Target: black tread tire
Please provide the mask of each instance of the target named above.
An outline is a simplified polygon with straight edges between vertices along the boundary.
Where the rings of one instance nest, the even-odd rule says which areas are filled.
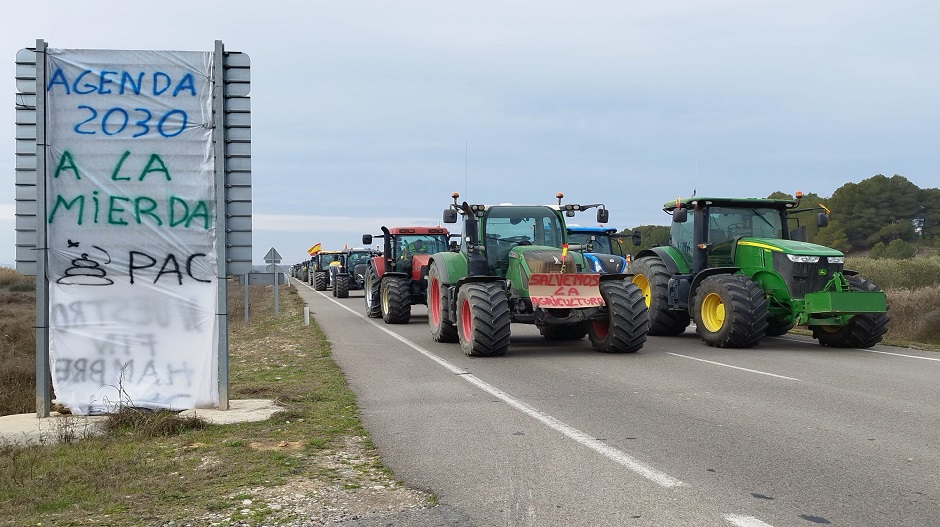
[[[370,265],[365,278],[364,289],[364,297],[367,317],[372,318],[377,318],[381,317],[380,294],[381,282],[377,277],[377,273],[374,266]]]
[[[648,309],[650,324],[648,334],[656,336],[671,336],[683,333],[692,321],[688,311],[676,310],[670,310],[668,300],[668,282],[671,276],[665,264],[659,256],[645,256],[631,263],[629,267],[629,272],[634,275],[634,283],[637,279],[636,275],[642,276],[649,284],[649,297],[643,298]]]
[[[570,341],[583,339],[588,333],[587,324],[582,323],[577,324],[561,325],[544,325],[539,328],[541,333],[546,340],[555,341]]]
[[[511,330],[511,320],[508,299],[503,288],[497,283],[469,283],[460,288],[457,297],[457,326],[460,345],[467,356],[499,356],[505,354],[509,346]]]
[[[854,315],[845,326],[837,329],[829,327],[812,326],[813,336],[818,340],[820,345],[832,347],[847,348],[868,348],[874,346],[882,340],[887,331],[887,325],[890,320],[888,313],[875,313]],[[852,276],[848,275],[844,277],[853,291],[882,291],[879,287],[866,279],[859,276]]]
[[[458,334],[456,325],[445,318],[445,293],[447,286],[442,282],[441,277],[444,273],[441,264],[435,261],[429,270],[426,302],[428,307],[428,320],[432,339],[437,342],[450,343],[458,342]]]
[[[795,325],[793,321],[788,322],[785,320],[778,320],[771,317],[768,320],[768,326],[764,336],[780,336],[789,332]]]
[[[336,275],[334,278],[334,296],[338,298],[349,298],[349,282],[350,278],[349,275],[343,274],[341,275]]]
[[[768,301],[762,289],[747,276],[721,274],[708,277],[702,281],[695,293],[694,306],[693,311],[698,334],[708,346],[727,348],[748,348],[757,345],[765,335],[768,323]],[[724,308],[724,317],[722,325],[714,333],[708,329],[702,319],[702,304],[710,293],[718,296]]]
[[[325,291],[327,288],[328,275],[327,271],[315,271],[313,274],[314,285],[314,289],[318,291]]]
[[[649,320],[644,295],[634,283],[623,280],[600,281],[599,287],[601,295],[604,299],[608,315],[607,320],[594,320],[588,326],[588,335],[594,348],[599,351],[607,353],[633,353],[642,348],[647,339]]]
[[[381,314],[385,323],[390,324],[405,324],[410,321],[411,311],[411,302],[410,281],[405,278],[397,276],[384,276],[381,282],[380,293],[380,300]]]

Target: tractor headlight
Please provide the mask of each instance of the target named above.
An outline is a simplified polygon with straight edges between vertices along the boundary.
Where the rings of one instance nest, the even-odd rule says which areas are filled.
[[[798,263],[818,263],[819,259],[820,258],[817,256],[799,255],[787,254],[790,261]]]
[[[831,256],[826,258],[829,263],[836,264],[844,264],[844,257],[842,256],[834,257],[836,256]]]

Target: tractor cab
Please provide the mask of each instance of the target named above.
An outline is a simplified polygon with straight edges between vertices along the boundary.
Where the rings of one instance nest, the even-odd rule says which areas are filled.
[[[521,246],[538,246],[560,248],[565,241],[564,226],[557,212],[545,206],[522,206],[507,205],[489,207],[480,221],[481,237],[484,243],[488,271],[493,275],[505,278],[509,266],[510,252],[513,248]]]

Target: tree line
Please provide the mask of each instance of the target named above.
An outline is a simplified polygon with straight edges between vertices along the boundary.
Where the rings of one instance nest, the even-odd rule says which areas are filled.
[[[815,218],[818,211],[807,211],[791,215],[792,221],[807,227],[809,241],[845,252],[869,251],[873,257],[911,257],[916,251],[915,244],[935,244],[940,238],[940,188],[920,188],[901,175],[887,176],[879,174],[857,183],[847,183],[836,189],[830,197],[822,197],[814,193],[803,194],[800,209],[820,205],[830,210],[830,224],[823,228],[817,227]],[[642,245],[628,249],[635,254],[639,250],[669,243],[669,225],[645,225],[634,228],[623,229],[622,234],[627,235],[638,229],[642,235]],[[794,195],[776,190],[766,197],[774,199],[793,199]]]

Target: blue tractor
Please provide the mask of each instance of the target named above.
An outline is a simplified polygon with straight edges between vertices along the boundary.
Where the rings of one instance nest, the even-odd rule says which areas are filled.
[[[619,235],[616,228],[608,227],[589,227],[574,225],[567,225],[568,244],[579,244],[588,270],[598,273],[627,273],[629,262],[629,253],[625,252],[623,236]],[[641,240],[639,231],[634,231],[631,237],[631,244],[639,245]]]

